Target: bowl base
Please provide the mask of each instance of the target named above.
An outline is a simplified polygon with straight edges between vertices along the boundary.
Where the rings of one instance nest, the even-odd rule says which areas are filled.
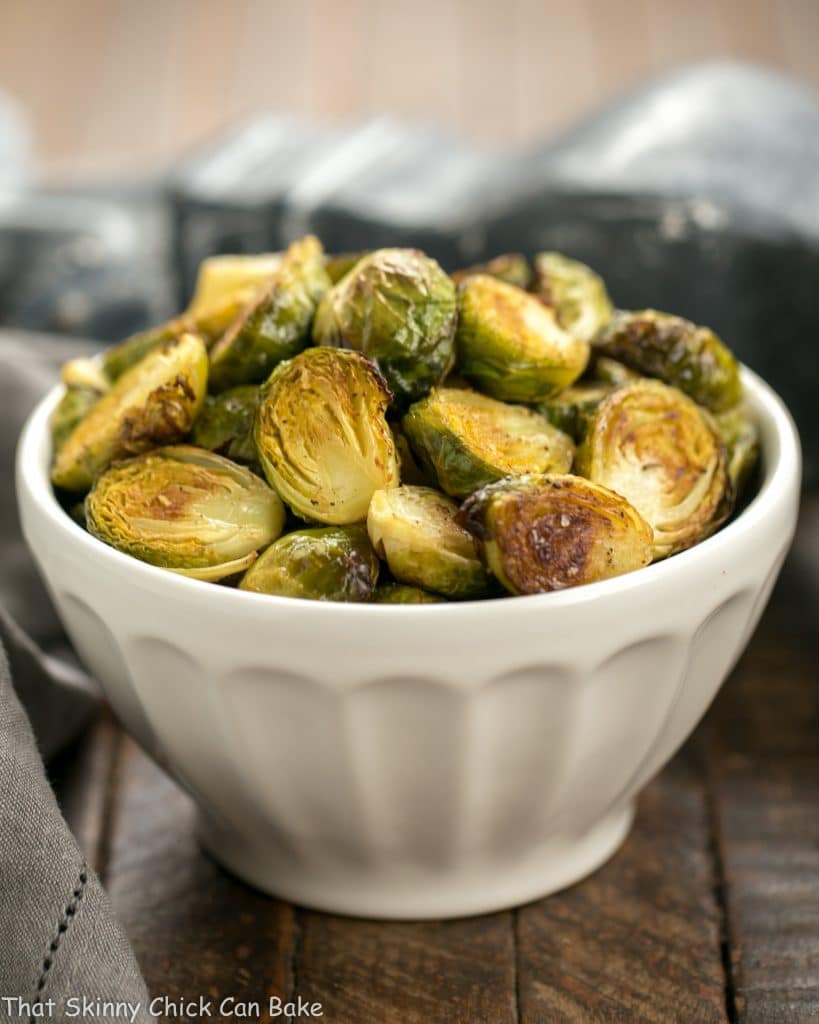
[[[286,857],[268,843],[251,841],[233,831],[223,831],[211,821],[200,815],[198,833],[202,847],[224,867],[244,881],[274,897],[317,910],[349,916],[382,919],[427,920],[470,916],[503,910],[542,898],[576,883],[604,864],[618,849],[629,833],[634,815],[633,803],[617,808],[579,837],[558,836],[520,860],[476,866],[462,863],[448,867],[396,867],[391,864],[317,864]]]

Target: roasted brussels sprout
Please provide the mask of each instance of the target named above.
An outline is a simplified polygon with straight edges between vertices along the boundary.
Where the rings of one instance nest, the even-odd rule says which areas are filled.
[[[613,390],[611,385],[600,383],[589,382],[576,384],[550,399],[540,404],[539,409],[553,425],[563,431],[579,443],[584,437],[591,417],[601,401]]]
[[[527,289],[532,279],[532,271],[525,256],[519,253],[510,253],[495,257],[485,262],[473,265],[453,272],[451,276],[457,285],[467,278],[476,274],[485,274],[501,280],[523,289]]]
[[[367,520],[367,528],[376,552],[385,559],[393,576],[400,582],[457,599],[475,598],[486,595],[491,590],[491,582],[478,559],[474,540],[456,521],[458,505],[437,491],[425,487],[402,486],[394,489],[377,491],[372,497]]]
[[[484,563],[512,594],[532,594],[580,585],[630,572],[649,564],[652,556],[652,530],[635,509],[619,494],[581,477],[569,475],[532,475],[490,484],[466,500],[457,519],[478,539]]]
[[[486,484],[510,475],[547,471],[566,472],[571,468],[574,452],[572,440],[541,415],[527,408],[503,403],[470,390],[444,387],[433,390],[428,397],[413,405],[403,419],[402,427],[423,464],[437,479],[442,489],[452,496],[463,497]]]
[[[202,406],[207,388],[207,354],[202,340],[196,335],[188,333],[161,344],[136,365],[119,377],[111,389],[98,400],[72,431],[56,454],[51,473],[52,483],[73,492],[89,490],[96,474],[116,459],[140,453],[152,447],[182,439],[189,431]]]
[[[80,422],[88,413],[101,397],[100,392],[89,388],[81,387],[70,387],[66,391],[52,413],[50,419],[50,427],[53,453],[57,453]]]
[[[730,496],[722,440],[712,417],[678,389],[650,380],[641,380],[617,389],[599,405],[576,459],[578,472],[626,497],[650,524],[654,532],[654,558],[662,558],[698,543],[718,527],[729,510]]]
[[[742,494],[756,466],[759,456],[759,437],[758,430],[745,409],[741,405],[716,416],[715,418],[727,451],[727,471],[736,497]]]
[[[453,363],[456,313],[455,285],[435,261],[414,249],[380,249],[364,257],[326,295],[319,306],[313,328],[313,339],[316,344],[354,349],[375,360],[399,402],[410,402],[420,398],[443,379]]]
[[[212,391],[218,392],[236,385],[258,383],[264,380],[278,363],[298,353],[308,342],[312,320],[320,299],[331,285],[324,267],[324,255],[320,242],[311,235],[289,247],[268,285],[259,290],[211,350],[210,386]]]
[[[442,596],[434,594],[417,587],[394,583],[387,583],[377,587],[372,599],[373,603],[390,604],[417,604],[440,603],[445,600]]]
[[[573,336],[583,341],[590,341],[599,329],[611,319],[614,309],[602,278],[585,264],[556,252],[544,252],[535,256],[533,289],[542,302],[554,310],[558,323]]]
[[[616,386],[620,386],[642,378],[641,374],[615,359],[599,354],[593,348],[592,353],[592,361],[589,374],[592,380]]]
[[[266,594],[326,601],[361,602],[369,601],[375,591],[379,570],[379,563],[363,525],[297,530],[282,537],[269,547],[247,571],[239,584],[240,589]]]
[[[585,368],[589,355],[589,344],[563,331],[552,312],[536,296],[487,275],[475,275],[466,279],[459,287],[459,318],[457,334],[458,368],[478,389],[496,398],[511,401],[540,402],[571,385]]]
[[[85,502],[88,531],[105,543],[146,562],[203,580],[218,580],[242,571],[256,558],[256,552],[279,536],[284,522],[284,508],[278,496],[259,477],[219,455],[188,445],[164,447],[112,466],[100,476]]]
[[[393,437],[384,415],[390,399],[389,390],[372,363],[360,353],[326,348],[311,348],[276,368],[261,390],[253,434],[261,463],[269,482],[295,512],[306,518],[332,524],[353,523],[365,519],[373,491],[398,485],[399,471]]]
[[[222,335],[262,287],[269,282],[279,269],[282,261],[282,253],[264,253],[251,255],[217,255],[206,259],[200,264],[194,294],[186,312],[197,329],[206,339],[215,340]]]
[[[194,445],[214,451],[238,462],[256,463],[257,456],[253,434],[254,421],[259,393],[258,385],[244,385],[227,390],[216,396],[207,396],[202,409],[193,426],[190,439]]]
[[[700,404],[715,412],[724,411],[738,404],[742,396],[739,365],[733,355],[712,330],[696,325],[681,317],[649,309],[636,312],[618,312],[593,340],[596,350],[612,357],[645,375],[657,378],[682,390]]]

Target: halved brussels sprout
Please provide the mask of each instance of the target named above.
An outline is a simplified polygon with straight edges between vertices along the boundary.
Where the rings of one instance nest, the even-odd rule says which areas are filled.
[[[677,389],[652,380],[641,380],[617,389],[598,406],[582,446],[577,450],[577,471],[625,496],[654,529],[654,558],[662,558],[692,546],[711,534],[726,517],[730,495],[722,439],[710,414]]]
[[[498,399],[527,402],[542,401],[572,384],[583,371],[589,358],[589,344],[564,331],[558,324],[553,311],[545,306],[536,296],[487,275],[476,275],[466,279],[459,287],[459,319],[457,335],[458,370],[480,390]]]
[[[261,389],[254,430],[254,437],[261,464],[270,483],[294,511],[306,518],[332,524],[353,523],[364,519],[375,490],[398,485],[399,473],[394,440],[384,415],[390,400],[390,391],[372,363],[358,352],[313,347],[277,367]]]
[[[716,421],[727,450],[727,472],[732,484],[735,496],[739,496],[745,488],[757,463],[759,456],[759,432],[745,409],[741,405],[715,416]]]
[[[423,464],[434,474],[443,490],[452,496],[463,497],[486,484],[510,475],[521,475],[528,472],[569,471],[575,451],[571,439],[540,414],[524,407],[506,404],[470,390],[444,387],[433,390],[428,397],[413,405],[402,421],[402,427]]]
[[[392,604],[417,604],[440,603],[446,600],[440,595],[434,594],[417,587],[394,583],[387,583],[377,587],[372,599],[373,603]]]
[[[620,386],[641,379],[641,374],[615,359],[602,355],[597,354],[593,348],[589,376],[595,381],[610,384],[614,386]]]
[[[324,267],[324,256],[321,244],[314,236],[308,236],[289,247],[268,285],[258,291],[212,349],[210,377],[211,390],[218,392],[237,385],[262,382],[277,364],[301,351],[309,340],[311,323],[320,299],[331,285]]]
[[[590,419],[599,404],[612,390],[612,385],[590,382],[581,382],[574,385],[539,405],[539,411],[555,426],[566,433],[578,443],[583,439]]]
[[[730,351],[713,331],[677,316],[648,309],[635,312],[620,311],[593,339],[596,350],[612,357],[645,375],[657,378],[682,390],[700,404],[718,413],[737,405],[743,396],[738,363]]]
[[[456,310],[455,285],[435,261],[414,249],[381,249],[364,256],[326,295],[319,306],[313,328],[313,341],[319,345],[349,348],[360,352],[375,361],[398,399],[407,402],[417,400],[443,379],[453,363]]]
[[[544,252],[535,256],[533,290],[543,303],[554,310],[559,324],[573,336],[584,341],[590,341],[600,328],[611,319],[614,309],[602,278],[585,264],[556,252]]]
[[[239,584],[240,589],[265,594],[329,601],[358,602],[369,601],[375,591],[379,570],[379,563],[363,525],[301,529],[285,535],[271,545],[247,571]]]
[[[487,261],[457,270],[450,275],[456,284],[460,284],[467,278],[476,274],[485,274],[524,289],[528,288],[532,279],[532,270],[525,256],[519,253],[508,253],[493,258]]]
[[[52,413],[50,419],[50,428],[52,444],[52,451],[55,455],[63,446],[65,442],[77,426],[99,400],[102,395],[96,390],[83,387],[69,387],[66,391]]]
[[[131,336],[106,350],[102,355],[102,369],[105,377],[111,382],[115,382],[126,372],[138,364],[150,353],[164,343],[178,338],[186,332],[195,333],[193,321],[184,314],[167,322]]]
[[[152,447],[182,439],[189,431],[203,404],[207,386],[207,353],[201,339],[196,335],[188,333],[161,344],[136,365],[119,377],[111,389],[98,400],[69,435],[56,455],[51,472],[52,483],[71,491],[88,491],[96,474],[116,459],[140,453]]]
[[[216,454],[188,445],[163,447],[113,466],[100,476],[85,502],[88,531],[105,543],[143,561],[203,580],[218,580],[242,571],[255,559],[257,551],[278,538],[285,520],[282,502],[266,483],[248,470]]]
[[[581,477],[569,475],[532,475],[493,483],[471,496],[463,505],[458,519],[478,540],[484,562],[501,583],[513,594],[531,594],[563,589],[620,575],[648,565],[652,557],[652,530],[636,510],[619,494]]]
[[[199,267],[194,293],[186,312],[199,332],[209,339],[215,340],[222,335],[262,287],[270,281],[281,265],[282,253],[262,253],[253,255],[237,254],[212,256],[202,261]]]
[[[486,595],[491,590],[491,582],[478,559],[475,544],[470,534],[457,523],[458,505],[439,492],[425,487],[402,486],[394,489],[377,491],[372,497],[367,520],[367,528],[376,552],[385,559],[393,576],[400,582],[457,599],[475,598]]]
[[[254,420],[260,389],[255,385],[243,385],[223,392],[216,396],[207,396],[202,409],[193,426],[190,439],[194,445],[214,451],[236,461],[255,464],[257,456],[253,435]]]

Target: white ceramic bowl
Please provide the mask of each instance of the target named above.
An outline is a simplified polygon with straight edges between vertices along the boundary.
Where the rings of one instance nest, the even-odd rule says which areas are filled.
[[[764,470],[761,491],[736,520],[696,548],[629,575],[568,591],[515,599],[425,606],[345,605],[268,597],[198,582],[149,566],[109,548],[80,529],[57,505],[48,482],[48,417],[60,393],[54,390],[31,415],[18,448],[17,484],[23,529],[73,643],[129,731],[193,796],[199,808],[201,842],[226,867],[258,887],[301,904],[354,915],[403,918],[446,917],[490,911],[543,896],[582,878],[612,855],[629,831],[635,794],[668,760],[693,729],[746,644],[771,591],[795,528],[800,480],[799,438],[777,395],[746,369],[745,387],[762,435]]]

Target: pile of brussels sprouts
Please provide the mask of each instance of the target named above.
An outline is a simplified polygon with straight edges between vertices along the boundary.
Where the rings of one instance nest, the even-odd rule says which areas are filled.
[[[739,364],[713,331],[667,313],[615,311],[600,277],[585,265],[556,253],[541,253],[532,263],[514,253],[449,275],[421,251],[398,248],[331,257],[311,235],[280,254],[215,257],[204,262],[190,307],[173,321],[128,339],[94,360],[73,360],[63,368],[64,394],[52,417],[52,481],[64,505],[94,536],[128,555],[184,575],[267,594],[336,601],[418,603],[557,590],[629,572],[700,542],[727,520],[759,453],[756,429],[743,408]]]

